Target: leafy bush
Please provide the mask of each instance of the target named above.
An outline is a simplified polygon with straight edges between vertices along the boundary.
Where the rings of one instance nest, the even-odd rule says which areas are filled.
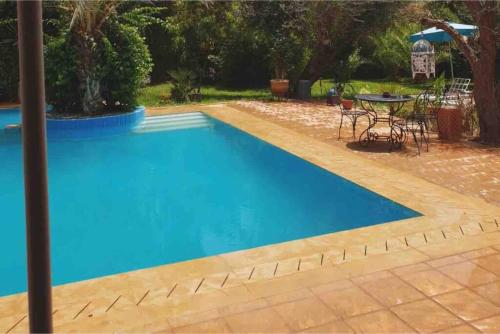
[[[0,101],[16,101],[18,98],[18,83],[19,79],[18,66],[17,30],[16,27],[17,23],[15,17],[6,17],[11,16],[12,12],[15,14],[15,2],[0,2],[0,74]]]
[[[358,89],[349,83],[351,80],[353,75],[357,69],[365,60],[360,56],[359,49],[355,49],[354,51],[345,61],[343,60],[338,61],[334,67],[333,74],[333,80],[335,88],[340,96],[346,98],[353,99],[358,93]]]
[[[74,49],[69,46],[68,35],[64,35],[50,41],[45,50],[45,69],[46,95],[47,103],[51,104],[55,111],[63,114],[78,113],[82,112],[81,105],[82,96],[78,86],[79,82],[76,73],[76,53]]]
[[[372,39],[375,48],[372,56],[375,62],[382,67],[389,76],[393,78],[409,74],[411,68],[410,64],[411,58],[411,49],[412,43],[408,40],[408,36],[419,30],[419,25],[412,23],[399,23],[387,29],[385,32],[375,35]]]
[[[130,111],[135,107],[138,90],[144,83],[151,69],[151,59],[147,47],[135,28],[120,24],[111,19],[103,30],[103,35],[100,41],[89,40],[93,67],[92,78],[95,83],[96,95],[103,103],[91,113],[104,113]],[[55,113],[78,114],[83,112],[84,95],[88,85],[78,76],[79,70],[84,65],[79,57],[80,47],[69,32],[47,44],[46,53],[46,72],[47,102],[53,105]]]
[[[193,85],[196,79],[195,74],[189,70],[183,69],[171,71],[168,74],[172,77],[173,81],[173,86],[171,90],[171,97],[174,101],[181,102],[188,102],[190,99],[189,95],[193,89]]]
[[[130,110],[136,106],[136,101],[139,88],[145,84],[146,79],[152,68],[151,58],[146,45],[143,40],[134,28],[116,23],[109,25],[106,33],[106,38],[102,39],[105,46],[103,49],[105,63],[102,64],[103,77],[101,82],[102,96],[111,110]]]
[[[259,34],[255,33],[243,24],[238,22],[236,29],[230,33],[227,39],[221,48],[217,70],[217,79],[223,86],[235,88],[260,87],[268,84],[271,74],[271,67],[268,47],[264,39]]]

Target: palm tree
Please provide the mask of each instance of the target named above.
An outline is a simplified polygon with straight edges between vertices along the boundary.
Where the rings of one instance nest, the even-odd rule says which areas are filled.
[[[65,3],[67,10],[72,13],[72,17],[70,25],[70,30],[72,45],[76,48],[77,65],[77,74],[80,84],[80,88],[83,94],[82,99],[83,113],[88,114],[99,112],[103,108],[100,85],[100,79],[97,72],[97,60],[96,50],[97,50],[103,35],[101,29],[106,20],[114,13],[117,4],[116,0],[78,0]]]

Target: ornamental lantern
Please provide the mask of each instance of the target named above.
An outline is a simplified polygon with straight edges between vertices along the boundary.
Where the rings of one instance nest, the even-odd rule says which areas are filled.
[[[412,49],[411,59],[412,67],[412,76],[414,79],[417,74],[425,74],[426,78],[430,78],[431,73],[435,78],[435,54],[433,46],[426,40],[421,39],[413,44]]]

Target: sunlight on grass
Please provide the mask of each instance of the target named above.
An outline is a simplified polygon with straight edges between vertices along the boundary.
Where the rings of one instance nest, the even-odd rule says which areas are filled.
[[[203,86],[201,89],[202,99],[201,103],[211,103],[235,100],[269,100],[272,96],[268,87],[257,89],[233,89],[221,88],[213,86]],[[420,84],[416,84],[410,81],[403,82],[385,81],[369,81],[353,80],[351,83],[356,93],[379,93],[388,92],[398,94],[417,94],[423,89],[424,85]],[[141,89],[139,93],[138,101],[140,105],[151,106],[175,105],[180,103],[170,100],[170,91],[172,87],[172,83],[163,83],[165,84],[152,85]],[[322,80],[322,82],[317,81],[313,86],[311,92],[313,99],[324,99],[328,90],[332,87],[332,80]]]
[[[201,89],[202,98],[201,103],[209,103],[234,100],[256,100],[271,99],[271,94],[269,88],[255,89],[244,89],[240,90],[236,89],[230,89],[220,88],[213,86],[203,86]],[[147,106],[157,106],[179,104],[177,102],[170,100],[170,91],[172,87],[172,83],[166,83],[164,84],[154,85],[143,88],[140,90],[138,100],[139,104]]]
[[[369,81],[353,80],[349,83],[353,86],[355,94],[380,94],[384,92],[389,92],[395,94],[417,94],[423,90],[425,85],[414,83],[410,81],[406,82],[384,81]],[[328,91],[333,85],[332,80],[322,80],[322,82],[318,81],[312,86],[312,96],[315,98],[321,98],[325,97]]]

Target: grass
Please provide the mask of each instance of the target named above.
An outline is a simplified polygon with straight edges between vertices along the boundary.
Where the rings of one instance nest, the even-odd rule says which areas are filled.
[[[221,88],[213,86],[201,86],[202,99],[201,103],[209,103],[236,100],[268,100],[272,97],[268,87],[257,89],[233,89]],[[400,94],[417,94],[423,90],[424,85],[420,84],[416,84],[409,80],[399,82],[383,80],[372,80],[368,81],[354,80],[350,82],[356,93],[377,93],[388,92]],[[161,84],[148,86],[140,90],[138,100],[140,105],[151,106],[162,106],[179,104],[169,99],[172,83]],[[317,81],[313,86],[311,90],[312,97],[315,99],[324,99],[328,90],[332,87],[332,80],[322,80],[322,82]]]
[[[352,85],[355,94],[379,93],[387,92],[405,95],[417,94],[423,90],[426,85],[418,84],[411,81],[401,81],[401,82],[382,80],[353,80],[349,83]],[[323,98],[328,90],[332,87],[333,83],[332,80],[322,80],[321,85],[319,81],[314,84],[312,88],[312,96],[315,98]]]
[[[234,100],[263,100],[272,98],[270,91],[267,87],[259,89],[234,89],[220,88],[213,86],[202,86],[201,88],[202,98],[201,103],[209,103]],[[170,91],[172,87],[172,83],[165,83],[163,84],[148,86],[140,90],[138,100],[140,105],[151,106],[173,105],[177,103],[169,99]]]

